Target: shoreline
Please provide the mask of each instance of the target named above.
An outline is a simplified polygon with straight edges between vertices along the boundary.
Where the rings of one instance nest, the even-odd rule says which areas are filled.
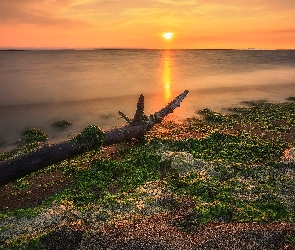
[[[48,124],[44,124],[40,126],[30,126],[26,125],[21,128],[19,126],[18,130],[23,132],[30,128],[36,128],[43,130],[48,135],[49,139],[45,141],[50,144],[58,143],[66,140],[78,134],[84,128],[89,125],[85,122],[78,121],[74,121],[71,119],[67,119],[71,122],[73,121],[73,125],[68,127],[62,128],[55,128],[51,125],[59,120],[50,119],[50,121]],[[101,129],[107,130],[117,126],[122,126],[127,123],[119,116],[114,109],[111,113],[109,112],[100,115],[100,124],[97,123],[95,124],[103,128]],[[187,109],[188,105],[185,100],[181,105],[181,106],[174,114],[170,114],[165,120],[172,121],[177,121],[182,122],[187,119],[190,119],[196,117],[200,117],[197,112],[203,109],[196,110],[193,112],[191,111],[189,115],[182,115],[181,109]],[[2,138],[0,133],[0,153],[6,152],[13,149],[17,147],[17,143],[21,138],[21,134],[19,131],[19,135],[15,134],[11,135],[11,139],[7,139]],[[247,102],[254,102],[256,101],[251,99],[247,100],[244,100],[237,103],[231,105],[230,107],[225,104],[216,109],[210,109],[214,112],[219,112],[222,114],[227,114],[230,109],[234,108],[243,107],[247,107]],[[288,97],[281,98],[282,101],[272,100],[255,100],[257,101],[264,101],[268,103],[280,104],[287,102],[295,102],[295,96],[290,96]],[[148,104],[151,104],[154,99],[153,97],[152,99],[148,101]],[[57,104],[51,104],[55,107]],[[23,105],[19,106],[23,109]],[[204,110],[208,107],[203,107]],[[192,98],[188,100],[191,102]],[[66,116],[59,116],[65,118]],[[154,111],[155,107],[151,110]],[[75,101],[71,102],[75,104]],[[49,104],[43,104],[46,106]],[[189,109],[193,109],[190,106]],[[149,111],[152,109],[148,109]]]

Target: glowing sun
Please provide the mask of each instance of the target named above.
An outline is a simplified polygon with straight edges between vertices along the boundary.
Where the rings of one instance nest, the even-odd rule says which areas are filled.
[[[169,40],[173,38],[173,33],[171,32],[165,32],[167,33],[163,33],[163,37],[167,40]]]

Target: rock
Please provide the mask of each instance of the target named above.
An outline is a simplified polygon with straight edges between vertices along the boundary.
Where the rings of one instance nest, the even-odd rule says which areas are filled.
[[[206,164],[202,161],[194,158],[193,155],[187,152],[181,152],[163,151],[165,152],[161,152],[161,160],[163,161],[167,161],[171,162],[171,166],[173,169],[180,170],[181,174],[186,174],[191,171],[199,168],[204,166]]]
[[[65,120],[60,120],[55,122],[51,125],[54,127],[59,128],[66,128],[72,125],[72,122]]]
[[[282,162],[285,164],[294,164],[295,162],[295,148],[292,148],[285,150],[282,157]]]

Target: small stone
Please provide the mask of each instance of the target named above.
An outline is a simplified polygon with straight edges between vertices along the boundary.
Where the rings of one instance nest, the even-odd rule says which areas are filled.
[[[285,164],[294,164],[295,162],[295,148],[292,148],[285,150],[283,154],[282,161]]]
[[[66,210],[66,206],[62,205],[60,205],[60,209],[62,210]]]

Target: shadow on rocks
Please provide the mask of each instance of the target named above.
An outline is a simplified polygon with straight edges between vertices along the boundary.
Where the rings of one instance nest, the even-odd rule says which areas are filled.
[[[198,247],[199,250],[206,249],[211,249],[209,250],[218,249],[246,249],[244,250],[251,249],[263,249],[274,250],[281,249],[284,245],[285,241],[284,240],[284,234],[281,232],[260,232],[250,231],[248,232],[244,232],[237,235],[233,235],[225,233],[223,233],[213,239],[209,240],[204,244]]]
[[[83,231],[71,229],[69,228],[60,228],[46,235],[41,238],[41,243],[43,247],[43,249],[48,250],[74,250],[79,248],[81,240],[83,235]]]

